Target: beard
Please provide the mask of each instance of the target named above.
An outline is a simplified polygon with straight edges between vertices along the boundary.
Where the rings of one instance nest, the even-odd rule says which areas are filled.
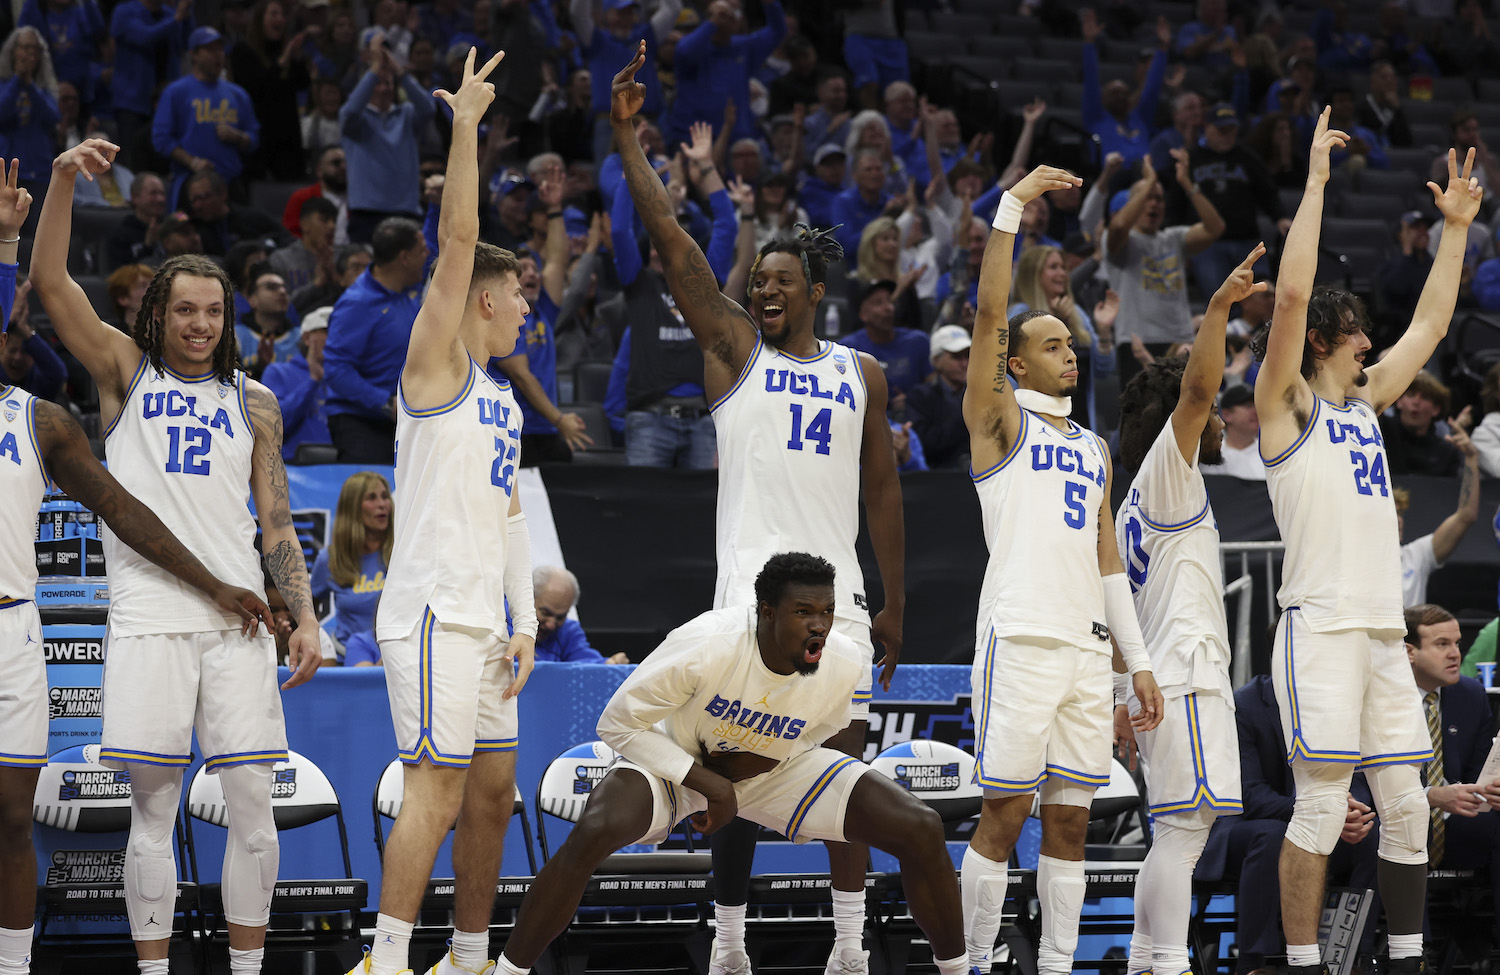
[[[1367,385],[1368,381],[1368,376],[1362,366],[1354,379],[1354,385],[1358,387],[1363,387]]]
[[[1223,464],[1224,460],[1223,453],[1223,440],[1222,436],[1215,439],[1212,444],[1204,444],[1200,446],[1199,462],[1200,466],[1215,466]]]
[[[1076,381],[1071,384],[1061,387],[1054,395],[1060,397],[1072,397],[1077,395],[1079,391],[1079,386]]]
[[[819,666],[819,662],[808,662],[803,659],[799,658],[794,665],[795,672],[800,676],[812,676],[817,673]]]
[[[790,343],[793,331],[787,315],[784,310],[780,330],[776,332],[769,331],[762,322],[761,335],[766,344],[777,350],[783,349]]]

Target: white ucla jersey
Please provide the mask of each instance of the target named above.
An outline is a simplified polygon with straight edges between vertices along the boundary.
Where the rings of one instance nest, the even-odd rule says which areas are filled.
[[[630,761],[669,781],[681,782],[694,764],[711,752],[749,751],[782,763],[824,742],[851,722],[850,699],[866,667],[854,642],[835,631],[830,632],[815,674],[777,674],[764,665],[756,639],[756,612],[753,606],[733,606],[707,612],[673,631],[618,688],[598,720],[599,738]]]
[[[398,414],[394,499],[395,539],[377,615],[376,635],[381,639],[402,639],[416,627],[429,607],[440,622],[506,634],[504,580],[508,556],[508,517],[519,468],[522,416],[508,381],[496,381],[472,360],[463,390],[450,403],[430,409],[413,410],[401,395]]]
[[[1282,584],[1277,597],[1282,609],[1298,607],[1312,632],[1352,629],[1404,630],[1398,524],[1378,416],[1369,403],[1351,397],[1342,408],[1316,396],[1305,428],[1293,444],[1274,458],[1265,458],[1268,491],[1285,549]]]
[[[717,577],[714,607],[755,604],[754,581],[768,559],[777,553],[804,552],[826,559],[836,570],[835,615],[869,625],[863,577],[855,546],[859,523],[860,461],[868,396],[856,351],[825,340],[812,358],[800,359],[758,341],[734,386],[712,406],[719,451],[719,482],[716,523]]]
[[[36,434],[35,418],[36,400],[32,395],[17,387],[0,384],[0,496],[6,500],[0,507],[0,593],[0,608],[10,601],[33,599],[38,576],[34,542],[36,537],[37,515],[45,495],[48,479]]]
[[[1134,603],[1157,682],[1164,688],[1217,692],[1223,687],[1230,655],[1223,595],[1223,579],[1218,532],[1196,453],[1191,464],[1182,457],[1170,419],[1146,454],[1116,518],[1117,542],[1133,593]]]
[[[121,485],[161,519],[166,528],[222,582],[264,594],[260,558],[254,547],[257,526],[248,506],[255,436],[244,397],[249,377],[237,372],[232,385],[220,382],[213,373],[189,377],[164,366],[160,372],[143,355],[116,417],[104,434],[110,472]],[[109,628],[115,636],[196,632],[239,627],[240,618],[225,616],[204,594],[151,563],[115,537],[112,531],[101,531],[110,585]]]
[[[1067,432],[1053,426],[1041,416],[1023,409],[1018,437],[1004,458],[985,472],[970,472],[978,493],[989,557],[979,599],[977,645],[991,634],[1001,637],[1033,636],[1057,639],[1082,648],[1111,653],[1105,622],[1103,587],[1098,565],[1098,512],[1105,499],[1106,453],[1095,435],[1069,420]]]

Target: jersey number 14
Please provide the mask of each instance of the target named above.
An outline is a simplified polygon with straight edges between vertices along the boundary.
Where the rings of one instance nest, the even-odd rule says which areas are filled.
[[[817,454],[826,455],[830,454],[832,408],[824,408],[815,413],[804,429],[803,422],[803,404],[793,402],[790,406],[791,416],[791,436],[787,443],[787,447],[792,450],[803,451],[805,442],[815,443]]]

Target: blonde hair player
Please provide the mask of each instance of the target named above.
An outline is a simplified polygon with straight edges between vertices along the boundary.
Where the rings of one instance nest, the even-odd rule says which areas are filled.
[[[1032,805],[1032,795],[1040,790],[1042,839],[1037,878],[1042,924],[1037,970],[1044,975],[1070,973],[1084,894],[1084,842],[1092,793],[1110,780],[1112,731],[1111,641],[1117,644],[1116,665],[1128,669],[1142,708],[1136,728],[1148,729],[1160,722],[1161,704],[1117,547],[1109,504],[1111,472],[1108,449],[1096,435],[1069,421],[1078,373],[1070,327],[1046,311],[1028,311],[1006,320],[1015,234],[1025,205],[1048,191],[1080,185],[1078,176],[1041,165],[1004,193],[983,258],[963,414],[970,433],[972,466],[989,554],[977,616],[977,644],[971,679],[976,719],[976,780],[985,788],[981,817],[962,865],[963,910],[970,964],[987,974],[1007,891],[1007,862]]]
[[[1275,518],[1286,547],[1272,673],[1296,788],[1296,802],[1282,848],[1280,867],[1282,919],[1291,975],[1312,975],[1322,969],[1317,939],[1328,855],[1337,842],[1346,812],[1348,787],[1355,765],[1364,769],[1380,819],[1378,880],[1388,922],[1391,971],[1399,975],[1421,972],[1429,810],[1418,769],[1433,753],[1421,701],[1406,655],[1397,518],[1378,416],[1401,396],[1447,334],[1458,291],[1468,230],[1484,195],[1471,173],[1475,155],[1471,149],[1460,173],[1455,151],[1449,150],[1447,187],[1428,183],[1444,223],[1443,237],[1408,329],[1380,362],[1365,369],[1368,319],[1360,299],[1345,292],[1314,286],[1323,203],[1332,149],[1344,147],[1350,136],[1330,127],[1327,108],[1316,125],[1303,199],[1286,239],[1272,323],[1251,343],[1262,363],[1255,390],[1262,454]]]

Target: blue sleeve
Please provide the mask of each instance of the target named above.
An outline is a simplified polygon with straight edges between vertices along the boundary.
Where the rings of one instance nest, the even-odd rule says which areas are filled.
[[[390,398],[388,394],[365,379],[359,370],[360,359],[368,342],[370,333],[379,318],[367,314],[369,310],[358,302],[342,303],[336,303],[330,317],[329,337],[325,347],[325,378],[329,388],[341,398],[360,405],[371,413],[378,413],[384,409]]]
[[[275,396],[280,407],[285,430],[294,430],[305,421],[314,399],[312,394],[316,387],[309,375],[298,366],[288,362],[274,362],[267,366],[260,380]]]
[[[698,27],[682,37],[676,48],[675,63],[679,71],[686,69],[696,70],[709,62],[712,54],[711,38],[715,32],[715,27],[711,20],[705,18]]]
[[[576,620],[566,619],[560,625],[557,633],[558,653],[558,661],[592,664],[601,664],[605,662],[603,655],[591,646],[581,625]]]
[[[998,182],[973,202],[972,207],[972,213],[984,219],[988,222],[992,222],[997,211],[999,202],[1005,191]],[[955,238],[959,237],[959,231],[956,227],[954,234]]]
[[[329,566],[329,548],[323,547],[317,556],[310,572],[310,587],[311,595],[315,598],[321,598],[329,594],[332,589],[332,583]]]
[[[181,135],[176,131],[175,118],[175,110],[181,88],[170,86],[164,92],[157,105],[153,118],[151,129],[151,139],[153,148],[159,153],[170,158],[172,153],[180,143]]]
[[[16,26],[28,26],[33,28],[43,35],[50,45],[55,43],[48,25],[41,12],[38,0],[26,0],[22,8]]]
[[[903,473],[917,471],[925,471],[929,469],[925,459],[925,453],[922,447],[920,438],[914,429],[907,432],[910,450],[910,460],[898,467],[898,473]],[[899,428],[897,424],[892,424],[893,431]]]
[[[0,332],[8,331],[13,308],[16,288],[16,278],[19,268],[18,264],[8,264],[0,263]]]
[[[1100,86],[1098,55],[1096,45],[1085,43],[1082,49],[1082,62],[1083,82],[1080,113],[1084,127],[1091,130],[1103,120],[1102,93]]]
[[[1483,309],[1491,311],[1500,310],[1500,257],[1481,263],[1476,269],[1471,287],[1474,295]],[[0,271],[3,271],[4,265],[0,265]]]
[[[726,190],[721,190],[711,195],[709,202],[712,215],[712,230],[709,244],[704,255],[721,289],[733,265],[734,261],[739,224],[736,214],[736,208]]]
[[[18,76],[12,76],[0,89],[0,124],[10,125],[16,123],[18,98],[24,84]]]
[[[639,274],[642,266],[640,250],[633,233],[635,210],[631,196],[627,188],[618,186],[610,212],[612,254],[619,282],[622,287],[631,284]]]
[[[839,228],[835,235],[846,254],[854,254],[858,251],[861,227],[857,231],[854,226],[859,216],[851,212],[845,196],[841,193],[834,197],[831,206],[831,217],[833,225]]]
[[[152,46],[159,41],[170,36],[180,25],[172,15],[154,23],[149,23],[140,15],[145,12],[143,7],[137,6],[133,8],[123,4],[116,11],[123,11],[123,15],[115,18],[114,33],[117,38],[131,44],[143,47]],[[190,19],[181,23],[190,23]]]
[[[408,103],[413,107],[410,119],[414,133],[419,136],[428,123],[434,116],[436,109],[436,100],[429,91],[425,90],[410,74],[403,74],[400,80],[401,86],[408,96]]]
[[[60,114],[55,98],[44,89],[39,86],[31,85],[33,117],[32,122],[47,126],[51,126],[60,121]]]
[[[441,207],[440,203],[429,204],[423,223],[423,234],[428,247],[428,267],[437,260],[439,249],[439,237],[438,230]],[[424,272],[424,281],[426,276]]]
[[[616,152],[605,157],[604,161],[600,163],[597,178],[598,188],[607,208],[612,207],[615,195],[623,182],[623,165],[620,155]]]
[[[23,344],[23,348],[33,357],[35,367],[33,387],[30,392],[44,399],[50,399],[58,391],[66,377],[66,365],[49,343],[38,334],[34,334]]]
[[[619,348],[614,359],[605,397],[602,405],[613,430],[620,433],[624,432],[626,411],[628,404],[626,392],[631,352],[631,328],[627,326],[622,336]]]
[[[357,138],[362,127],[362,117],[378,78],[374,71],[367,70],[350,94],[338,114],[341,131],[346,137]]]
[[[1149,133],[1156,131],[1154,124],[1154,118],[1159,95],[1163,85],[1167,63],[1166,53],[1159,49],[1154,56],[1136,105],[1135,113],[1139,118],[1143,130]]]
[[[245,124],[243,130],[250,139],[251,144],[248,150],[241,150],[246,153],[253,152],[260,146],[261,127],[250,98],[243,88],[238,88],[238,94],[241,105],[241,117]]]
[[[748,35],[746,47],[749,55],[746,64],[752,70],[759,67],[781,43],[787,32],[785,13],[779,0],[770,0],[762,5],[766,21],[766,26]]]

